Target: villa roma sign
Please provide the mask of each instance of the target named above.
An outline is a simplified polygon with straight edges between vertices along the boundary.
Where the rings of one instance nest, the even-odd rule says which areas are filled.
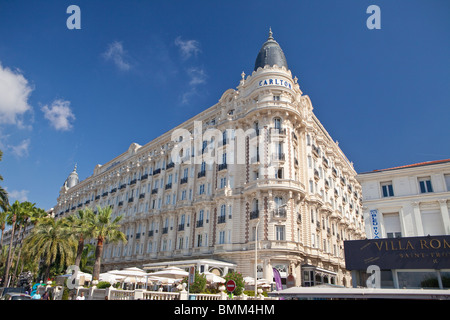
[[[351,270],[365,270],[370,265],[376,265],[382,269],[445,269],[450,268],[450,236],[429,236],[425,237],[418,237],[374,239],[349,241],[344,241],[346,269]]]

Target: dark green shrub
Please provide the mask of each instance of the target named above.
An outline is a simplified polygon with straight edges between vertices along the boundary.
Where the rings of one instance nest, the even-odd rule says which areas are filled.
[[[233,293],[235,295],[241,295],[244,289],[245,284],[244,281],[242,274],[237,272],[229,272],[223,277],[226,281],[224,282],[226,282],[229,280],[234,280],[234,281],[236,284],[236,288]]]

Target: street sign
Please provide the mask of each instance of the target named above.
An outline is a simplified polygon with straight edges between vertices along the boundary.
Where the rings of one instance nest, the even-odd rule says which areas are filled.
[[[226,288],[228,292],[233,292],[236,288],[236,284],[234,280],[228,280],[226,284]]]
[[[189,276],[188,281],[189,279],[189,285],[193,284],[195,281],[195,267],[193,266],[192,265],[189,269]]]

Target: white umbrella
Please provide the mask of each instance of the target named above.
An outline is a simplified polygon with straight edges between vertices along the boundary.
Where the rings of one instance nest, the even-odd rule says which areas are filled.
[[[159,271],[147,274],[150,276],[155,276],[168,278],[175,279],[182,279],[188,276],[190,274],[189,273],[179,268],[175,267],[169,267]]]
[[[144,271],[140,270],[135,270],[132,268],[128,268],[130,269],[116,270],[109,271],[107,272],[114,275],[125,276],[144,277],[148,275],[149,274]]]
[[[99,276],[99,281],[105,281],[109,282],[113,284],[120,281],[125,279],[125,276],[113,275],[115,274],[107,273],[101,273]]]
[[[204,272],[203,274],[205,275],[208,282],[215,283],[225,283],[226,281],[225,279],[213,273],[209,272]]]
[[[154,283],[168,284],[172,284],[177,281],[177,279],[173,279],[164,277],[150,276],[149,275],[148,280],[149,280]]]
[[[133,283],[137,283],[139,282],[143,283],[146,282],[145,277],[146,277],[150,274],[142,270],[137,268],[126,268],[128,269],[118,270],[114,270],[107,272],[114,275],[124,276],[125,277],[121,282]]]

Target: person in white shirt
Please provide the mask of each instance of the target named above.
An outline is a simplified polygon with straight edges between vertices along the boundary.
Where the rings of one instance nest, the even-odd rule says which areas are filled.
[[[85,293],[81,292],[80,296],[77,296],[76,300],[85,300],[84,294]]]

